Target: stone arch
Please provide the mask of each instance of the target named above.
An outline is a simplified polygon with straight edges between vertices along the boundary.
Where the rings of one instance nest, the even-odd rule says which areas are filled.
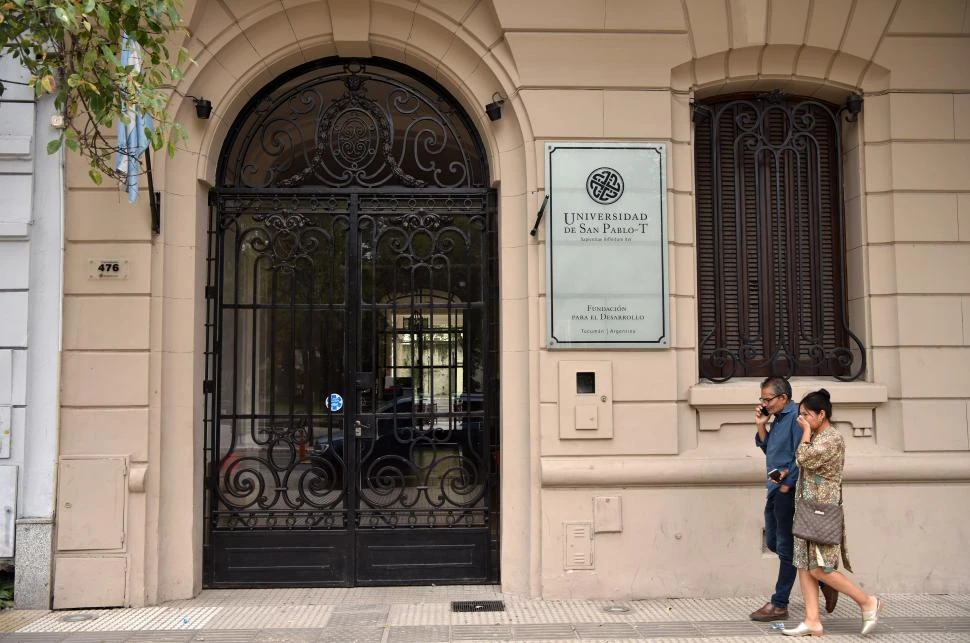
[[[848,94],[862,90],[882,89],[888,76],[888,70],[872,61],[840,51],[813,46],[768,44],[721,51],[688,61],[672,69],[671,78],[673,87],[684,90],[692,90],[697,97],[744,91],[759,91],[779,88],[785,91],[841,103]]]
[[[263,49],[253,43],[271,42],[276,22],[285,10],[277,6],[273,12],[262,10],[249,14],[238,22],[236,30],[228,27],[213,34],[209,43],[190,41],[189,48],[197,62],[179,85],[170,106],[182,122],[188,124],[190,136],[188,151],[199,157],[195,178],[211,184],[221,143],[232,121],[254,92],[281,73],[312,60],[342,55],[341,46],[332,31],[321,30],[275,47],[270,44]],[[513,95],[516,82],[514,69],[487,49],[478,36],[432,11],[419,12],[376,1],[372,7],[371,30],[366,41],[366,53],[400,62],[426,74],[443,85],[474,120],[488,152],[493,182],[501,180],[499,153],[519,147],[532,136],[521,101],[517,96],[508,101],[500,125],[491,125],[484,115],[482,106],[491,101],[495,91],[507,97]],[[200,127],[195,121],[192,101],[184,96],[201,94],[213,103],[213,117]],[[190,20],[190,29],[205,35],[214,30],[206,25],[206,10],[197,10]],[[399,28],[401,24],[410,25],[410,31]]]

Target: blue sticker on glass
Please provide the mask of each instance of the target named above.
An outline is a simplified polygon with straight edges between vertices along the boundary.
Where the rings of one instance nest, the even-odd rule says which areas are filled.
[[[331,412],[335,412],[341,410],[343,406],[344,402],[342,396],[336,393],[331,393],[328,397],[326,402],[327,406]]]

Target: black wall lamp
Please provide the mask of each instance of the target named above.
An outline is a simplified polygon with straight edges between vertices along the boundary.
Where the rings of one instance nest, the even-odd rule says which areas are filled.
[[[191,98],[194,102],[197,116],[197,118],[205,120],[209,119],[212,111],[212,105],[210,101],[201,97],[197,97],[190,95],[186,95],[187,98]]]
[[[485,105],[485,112],[491,122],[501,119],[501,109],[505,101],[499,92],[495,92],[492,97],[492,102]]]
[[[691,98],[690,105],[692,122],[696,125],[699,125],[708,119],[712,116],[713,111],[709,106],[698,103]]]
[[[855,93],[848,96],[845,105],[845,109],[848,114],[846,120],[850,122],[857,120],[858,114],[861,112],[864,99],[861,94]]]

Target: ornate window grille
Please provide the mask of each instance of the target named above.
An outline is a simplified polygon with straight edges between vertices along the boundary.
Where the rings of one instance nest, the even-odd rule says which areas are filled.
[[[776,91],[756,97],[722,97],[694,104],[699,318],[699,369],[702,377],[721,383],[737,376],[799,375],[832,376],[841,380],[855,380],[865,373],[866,355],[862,342],[849,328],[847,320],[840,108],[814,99],[788,96]]]

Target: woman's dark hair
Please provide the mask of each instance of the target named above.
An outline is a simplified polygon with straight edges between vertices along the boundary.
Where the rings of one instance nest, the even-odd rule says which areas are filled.
[[[824,410],[826,419],[832,421],[832,406],[829,392],[826,389],[822,388],[818,390],[810,393],[801,399],[800,405],[813,412],[818,413]]]

